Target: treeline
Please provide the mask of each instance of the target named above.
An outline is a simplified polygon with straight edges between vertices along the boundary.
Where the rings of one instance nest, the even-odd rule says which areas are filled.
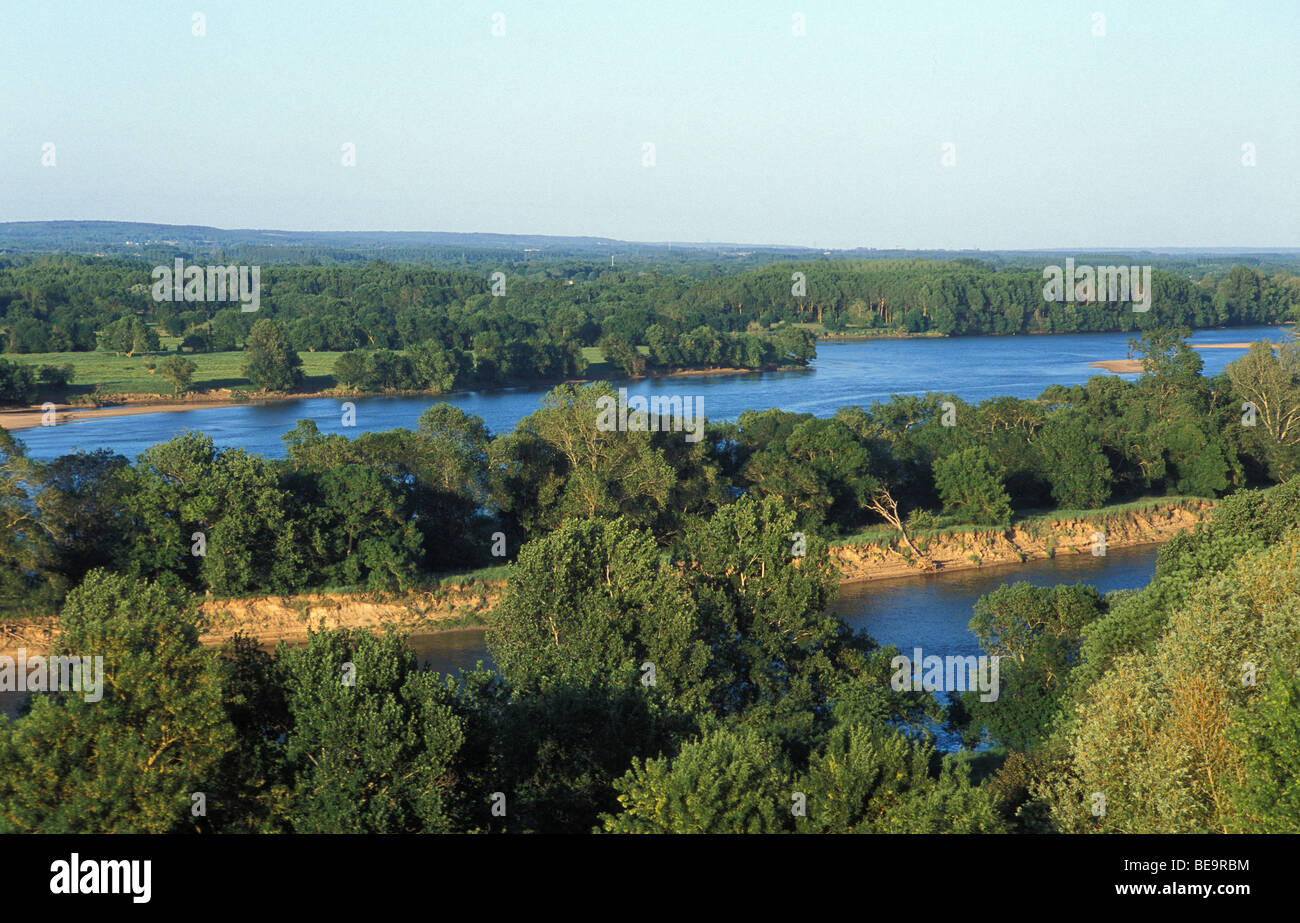
[[[36,367],[0,358],[0,404],[10,403],[27,404],[35,400],[39,394],[59,393],[65,390],[72,379],[74,370],[70,363],[61,366],[43,365]]]
[[[968,259],[944,261],[914,259],[783,263],[702,277],[669,267],[629,271],[587,263],[543,267],[506,265],[499,272],[375,261],[361,266],[269,265],[263,268],[260,316],[283,321],[296,350],[408,349],[432,341],[445,349],[477,350],[479,340],[551,345],[563,351],[606,343],[621,366],[649,349],[664,366],[707,350],[690,340],[702,327],[717,334],[764,334],[784,324],[819,323],[832,331],[931,332],[953,335],[1145,330],[1162,326],[1202,327],[1276,322],[1293,317],[1300,302],[1300,278],[1280,266],[1238,267],[1194,281],[1179,273],[1154,271],[1151,311],[1135,312],[1130,303],[1046,301],[1041,270],[995,266]],[[240,347],[255,317],[225,302],[154,302],[150,288],[149,263],[84,257],[50,257],[0,262],[0,327],[7,352],[37,352],[135,347],[135,320],[183,339],[185,349],[223,351]],[[737,351],[746,368],[788,361],[787,355],[753,356],[753,340]]]
[[[1082,386],[1049,388],[1037,401],[1003,397],[970,405],[951,395],[900,396],[865,407],[845,407],[828,419],[776,410],[745,412],[735,423],[709,423],[701,440],[689,441],[666,420],[627,432],[601,430],[599,402],[616,394],[608,384],[558,386],[512,432],[492,435],[479,418],[442,403],[423,413],[415,429],[325,436],[307,419],[285,436],[289,457],[279,461],[214,447],[210,437],[191,433],[149,449],[134,462],[102,450],[37,463],[6,435],[0,590],[10,606],[51,606],[96,563],[122,573],[229,596],[333,586],[407,589],[431,575],[503,562],[491,553],[496,532],[506,537],[507,556],[572,519],[616,519],[650,531],[667,555],[679,556],[692,523],[732,505],[738,496],[775,500],[792,515],[799,530],[833,540],[884,523],[908,534],[954,523],[1006,527],[1016,510],[1087,509],[1157,493],[1217,497],[1241,487],[1287,479],[1300,468],[1300,346],[1259,344],[1218,378],[1205,379],[1198,356],[1173,332],[1158,330],[1133,344],[1148,370],[1136,383],[1101,375]]]

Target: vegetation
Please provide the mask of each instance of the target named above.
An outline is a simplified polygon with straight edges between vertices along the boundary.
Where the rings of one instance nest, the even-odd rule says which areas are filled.
[[[326,436],[305,420],[286,436],[287,458],[269,461],[190,432],[130,460],[102,451],[38,462],[0,431],[0,606],[7,612],[59,611],[58,654],[103,654],[103,697],[87,702],[83,689],[41,694],[13,720],[0,720],[0,829],[7,831],[416,832],[994,832],[1299,831],[1300,597],[1300,481],[1288,477],[1299,450],[1281,426],[1248,425],[1240,413],[1247,387],[1285,418],[1296,384],[1289,355],[1252,354],[1212,381],[1176,334],[1155,330],[1133,345],[1148,367],[1136,383],[1104,377],[1027,402],[1003,397],[968,406],[951,395],[900,396],[823,419],[780,411],[751,412],[688,443],[679,432],[603,431],[594,424],[608,384],[558,386],[512,433],[491,435],[480,420],[445,404],[427,410],[414,430]],[[971,626],[985,652],[1003,663],[1001,695],[955,694],[946,702],[892,685],[894,654],[827,613],[838,584],[827,542],[868,528],[911,529],[917,541],[955,515],[997,524],[1060,504],[1164,494],[1222,498],[1209,525],[1168,542],[1146,590],[1102,596],[1088,587],[1005,586],[978,602]],[[393,590],[509,559],[508,581],[486,635],[498,671],[428,672],[400,636],[368,631],[314,631],[305,646],[268,653],[244,636],[213,652],[199,645],[198,595],[231,596],[336,584]],[[272,319],[247,339],[271,373],[293,374],[290,341]],[[989,749],[977,774],[969,752],[937,753],[934,721]]]

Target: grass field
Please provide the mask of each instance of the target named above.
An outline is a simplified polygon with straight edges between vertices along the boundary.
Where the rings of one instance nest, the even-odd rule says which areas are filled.
[[[161,375],[149,372],[145,365],[147,359],[158,363],[174,352],[131,356],[95,351],[97,352],[25,354],[11,358],[29,366],[72,364],[74,371],[70,395],[90,395],[97,390],[102,394],[171,394],[171,386]],[[237,350],[228,352],[184,354],[198,366],[193,385],[194,389],[253,389],[242,371],[244,352]],[[304,390],[317,391],[335,387],[332,369],[341,352],[303,352]]]
[[[99,394],[172,394],[170,384],[156,372],[152,373],[144,365],[149,359],[158,364],[174,352],[178,338],[161,337],[164,352],[127,356],[99,351],[89,352],[35,353],[4,357],[33,367],[71,364],[74,370],[69,396]],[[184,353],[198,368],[193,381],[193,390],[231,389],[254,390],[242,371],[244,358],[242,350],[214,353]],[[305,352],[300,352],[304,374],[303,391],[314,392],[338,387],[331,370],[342,352],[332,351]],[[622,377],[617,369],[607,362],[599,347],[584,347],[583,354],[589,363],[584,378]]]

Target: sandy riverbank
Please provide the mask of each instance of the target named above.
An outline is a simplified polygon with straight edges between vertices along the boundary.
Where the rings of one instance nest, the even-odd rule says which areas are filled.
[[[160,395],[122,395],[119,402],[109,406],[95,407],[82,404],[55,403],[56,425],[80,420],[238,406],[277,401],[332,398],[341,400],[384,396],[427,397],[431,399],[447,398],[451,393],[427,392],[362,392],[347,390],[332,390],[297,393],[274,393],[252,396],[240,401],[233,400],[229,391],[224,389],[194,395],[184,400],[168,399]],[[33,404],[22,408],[0,410],[0,428],[13,431],[42,426],[45,416],[44,405]],[[723,375],[758,373],[763,370],[740,368],[719,368],[715,369],[691,369],[621,378],[615,381],[640,380],[648,378]],[[570,384],[586,384],[598,379],[581,378],[563,381]],[[555,385],[556,381],[547,381],[538,385]]]
[[[1123,359],[1119,360],[1106,360],[1089,363],[1089,368],[1097,368],[1116,373],[1139,373],[1144,370],[1143,361],[1138,359]]]
[[[1116,360],[1103,360],[1090,363],[1089,368],[1097,368],[1116,373],[1140,373],[1144,370],[1142,360],[1136,359],[1120,359]],[[1254,342],[1234,342],[1232,343],[1206,344],[1192,344],[1193,349],[1250,349]],[[1271,344],[1276,351],[1277,344]]]
[[[214,400],[161,403],[134,403],[95,408],[79,405],[55,404],[55,425],[81,420],[234,406],[239,403],[228,399],[212,399]],[[24,409],[0,411],[0,428],[13,431],[42,426],[45,413],[43,409],[29,407]]]
[[[830,552],[844,582],[886,579],[934,573],[943,574],[1001,564],[1014,564],[1063,555],[1092,554],[1094,534],[1103,532],[1107,549],[1159,544],[1207,519],[1215,504],[1207,500],[1165,505],[1091,517],[1019,524],[1010,528],[960,532],[914,539],[929,558],[925,565],[902,554],[900,541],[832,546]]]

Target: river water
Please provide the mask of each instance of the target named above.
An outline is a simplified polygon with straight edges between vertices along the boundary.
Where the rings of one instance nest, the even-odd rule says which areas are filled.
[[[1102,592],[1146,587],[1154,572],[1157,546],[1110,548],[1105,556],[1065,555],[1018,564],[985,567],[949,573],[845,583],[830,610],[883,645],[893,644],[910,657],[914,647],[920,647],[928,654],[962,656],[983,653],[968,626],[976,600],[1007,582],[1025,581],[1041,586],[1075,583],[1093,584]],[[410,636],[410,642],[424,664],[443,673],[473,667],[480,660],[490,669],[493,665],[485,643],[483,629],[466,629]]]
[[[702,397],[704,414],[714,420],[733,420],[746,409],[781,409],[830,417],[842,405],[864,405],[899,394],[945,391],[972,402],[1000,395],[1034,398],[1051,384],[1081,384],[1094,375],[1110,374],[1088,366],[1093,361],[1126,358],[1129,334],[1081,334],[1001,337],[923,338],[819,343],[818,356],[808,369],[785,372],[681,376],[644,379],[625,383],[630,395],[674,395]],[[520,419],[538,409],[546,387],[528,387],[430,397],[356,398],[356,426],[343,428],[339,399],[303,399],[79,421],[17,432],[34,458],[50,458],[75,451],[108,448],[132,458],[148,447],[192,428],[210,434],[218,446],[243,448],[268,457],[284,457],[281,436],[303,418],[313,419],[323,432],[355,436],[359,431],[413,428],[421,412],[441,399],[483,419],[493,433],[510,431]],[[1242,327],[1233,329],[1197,331],[1190,342],[1201,345],[1287,337],[1288,327]],[[1200,349],[1206,375],[1214,375],[1245,352],[1239,349]]]

